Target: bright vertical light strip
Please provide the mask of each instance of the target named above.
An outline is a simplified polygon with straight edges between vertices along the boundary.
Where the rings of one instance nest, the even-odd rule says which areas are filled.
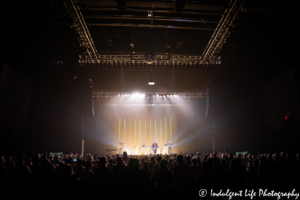
[[[162,134],[161,123],[161,118],[160,120],[160,143],[162,143]],[[164,144],[160,144],[162,145]]]
[[[125,135],[126,131],[126,119],[124,119],[124,141],[122,142],[125,142],[125,137],[126,133]]]
[[[150,122],[150,142],[152,142],[151,135],[151,119]]]
[[[144,145],[146,144],[146,120],[145,123],[145,132]]]
[[[156,119],[155,121],[155,140],[157,143],[157,137],[156,124]]]
[[[170,119],[170,139],[172,142],[172,127],[171,116]]]
[[[119,118],[119,142],[120,142],[121,128],[121,118]]]
[[[141,119],[140,121],[140,145],[139,145],[140,147],[142,142],[141,141]]]
[[[136,145],[136,119],[135,122],[135,144],[133,145]]]
[[[129,143],[131,143],[131,120],[129,120]]]
[[[167,145],[167,121],[165,117],[165,141]]]

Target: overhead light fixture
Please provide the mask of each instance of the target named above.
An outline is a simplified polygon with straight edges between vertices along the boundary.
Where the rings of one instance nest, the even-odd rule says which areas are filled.
[[[151,69],[151,79],[148,83],[148,85],[155,85],[155,83],[152,79],[152,67]]]
[[[148,16],[149,18],[153,17],[153,13],[152,10],[148,10]]]

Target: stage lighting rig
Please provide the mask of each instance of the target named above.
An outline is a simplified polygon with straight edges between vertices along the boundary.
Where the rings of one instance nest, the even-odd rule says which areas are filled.
[[[222,46],[226,41],[226,40],[230,35],[230,30],[229,32],[230,27],[234,27],[234,22],[236,18],[238,13],[242,10],[242,6],[245,0],[231,0],[223,15],[209,42],[204,51],[202,55],[204,63],[209,62],[213,62],[217,64],[221,63],[220,59],[216,59],[216,54],[221,50]]]
[[[97,63],[98,59],[98,53],[94,43],[88,29],[86,24],[76,0],[65,0],[63,1],[68,13],[69,13],[72,20],[73,20],[73,24],[70,28],[75,28],[79,37],[80,46],[84,48],[86,51],[85,53],[87,62],[78,61],[80,62],[78,63]]]
[[[144,56],[145,62],[148,64],[153,64],[155,60],[155,55],[153,53],[149,52],[150,53],[146,53]]]
[[[150,52],[152,53],[146,52],[148,53],[141,52],[137,54],[134,50],[133,39],[130,45],[131,47],[131,53],[127,55],[99,55],[96,48],[76,0],[63,0],[68,13],[73,21],[73,25],[71,26],[79,36],[78,39],[81,47],[85,49],[84,56],[80,56],[78,62],[82,64],[89,64],[93,67],[99,69],[164,69],[168,70],[177,69],[190,69],[194,70],[205,69],[212,69],[216,65],[221,64],[221,57],[217,56],[220,52],[224,43],[226,43],[226,39],[230,36],[230,28],[234,27],[234,23],[237,18],[239,11],[244,12],[246,11],[242,7],[245,0],[231,0],[221,18],[202,55],[173,55],[168,52],[170,47],[167,36],[167,43],[166,47],[167,51],[165,54]],[[149,9],[148,12],[148,17],[151,22],[151,27],[152,29],[153,10]]]

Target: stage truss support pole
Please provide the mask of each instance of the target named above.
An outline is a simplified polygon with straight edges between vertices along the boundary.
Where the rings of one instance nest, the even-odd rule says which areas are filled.
[[[150,142],[152,142],[152,138],[151,133],[152,135],[151,126],[151,119],[150,121]]]
[[[124,141],[122,142],[125,142],[126,128],[126,119],[124,119]]]
[[[141,147],[142,143],[141,136],[142,138],[141,131],[142,133],[141,128],[141,119],[140,122],[140,145],[139,146]]]
[[[163,144],[162,139],[162,135],[161,122],[161,118],[160,120],[160,139],[161,147]]]
[[[166,145],[168,140],[167,139],[167,121],[165,117],[165,140],[166,144],[165,142]]]
[[[155,140],[157,143],[157,134],[156,123],[156,119],[155,121]]]
[[[170,117],[170,139],[172,142],[172,122]]]
[[[120,142],[121,128],[121,118],[119,118],[119,142]]]
[[[135,141],[134,145],[136,146],[136,119],[135,122]]]

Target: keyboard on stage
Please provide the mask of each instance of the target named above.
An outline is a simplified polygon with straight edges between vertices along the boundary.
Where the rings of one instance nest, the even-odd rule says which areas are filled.
[[[106,149],[104,150],[110,154],[114,151],[118,151],[118,149]]]
[[[172,145],[174,146],[170,145],[172,146],[167,145],[162,147],[163,148],[169,148],[169,147],[173,148],[177,146],[178,145]]]

